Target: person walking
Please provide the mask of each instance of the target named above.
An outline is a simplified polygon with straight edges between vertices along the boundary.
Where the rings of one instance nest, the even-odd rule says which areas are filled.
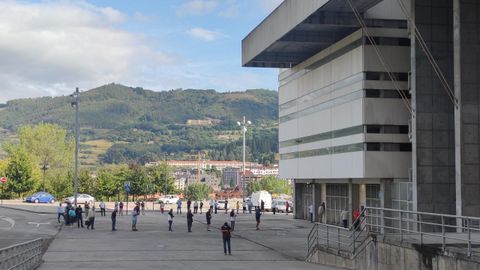
[[[123,216],[123,210],[124,206],[123,202],[120,202],[119,205],[119,215],[122,216]]]
[[[204,204],[202,200],[200,203],[200,214],[204,213],[203,212],[203,208]]]
[[[141,201],[140,206],[141,207],[141,211],[142,215],[145,215],[145,202],[143,201]]]
[[[160,210],[161,214],[164,214],[164,210],[165,204],[162,200],[160,203]]]
[[[65,211],[65,207],[62,206],[62,203],[59,203],[59,206],[57,208],[57,219],[58,223],[62,222],[60,221],[60,217],[62,217],[65,221],[65,217],[64,215]]]
[[[236,218],[235,210],[233,208],[230,213],[230,218],[231,230],[234,231]]]
[[[228,212],[228,201],[226,198],[225,200],[224,206],[225,210],[225,214],[229,213]]]
[[[104,202],[102,200],[101,203],[99,205],[101,213],[101,216],[106,216],[106,210],[105,212],[106,207]]]
[[[138,201],[135,206],[131,213],[132,219],[132,231],[138,231],[137,227],[136,229],[138,215],[140,214],[140,207]]]
[[[226,221],[222,227],[221,226],[223,242],[224,250],[224,254],[227,255],[227,247],[228,249],[228,254],[231,255],[231,229],[227,222]]]
[[[198,212],[198,203],[196,200],[193,205],[194,209],[194,214],[197,214]]]
[[[173,213],[173,209],[170,209],[168,213],[168,217],[169,231],[173,231],[172,228],[173,220],[174,216]]]
[[[318,222],[323,223],[323,217],[325,213],[325,202],[322,202],[320,206],[318,208]]]
[[[240,202],[238,201],[236,201],[236,210],[237,214],[239,214]]]
[[[178,199],[177,202],[177,214],[182,214],[182,203],[181,199]]]
[[[116,231],[116,218],[118,210],[119,209],[115,208],[114,209],[111,214],[112,230],[112,231]]]
[[[207,230],[208,231],[210,231],[211,219],[212,217],[211,213],[211,209],[207,210],[206,214]]]
[[[244,199],[242,202],[242,213],[245,214],[246,210],[246,203]]]
[[[312,224],[314,222],[313,217],[313,211],[314,207],[313,209],[313,204],[310,204],[308,207],[309,217]]]
[[[75,210],[76,217],[78,229],[79,228],[81,227],[84,228],[83,221],[83,216],[82,218],[83,210],[80,204],[78,204],[76,209]]]
[[[191,231],[192,227],[193,221],[193,216],[194,216],[191,211],[190,208],[187,213],[187,224],[188,232],[193,232]]]
[[[342,219],[342,223],[344,228],[348,228],[348,212],[346,208],[342,211],[341,210],[340,216],[341,221]]]
[[[88,214],[88,220],[87,229],[90,229],[95,230],[94,226],[95,218],[95,208],[93,205],[92,207]]]
[[[259,230],[260,220],[262,214],[259,207],[256,207],[255,210],[256,226],[256,230]]]

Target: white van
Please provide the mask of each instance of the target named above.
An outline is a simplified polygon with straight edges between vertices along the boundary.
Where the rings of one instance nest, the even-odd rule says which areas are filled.
[[[164,196],[159,198],[159,200],[163,201],[166,204],[176,204],[179,199],[178,195],[166,195]]]
[[[283,199],[274,199],[273,198],[272,203],[274,202],[276,204],[277,212],[280,212],[285,213],[286,211],[286,204],[287,200]],[[293,207],[292,202],[288,201],[289,205],[289,212],[291,212],[293,211]]]
[[[265,191],[257,191],[259,192],[254,192],[250,197],[251,200],[254,206],[256,206],[260,207],[261,206],[261,202],[263,199],[264,205],[264,210],[267,211],[271,210],[272,198],[271,194],[269,192]]]

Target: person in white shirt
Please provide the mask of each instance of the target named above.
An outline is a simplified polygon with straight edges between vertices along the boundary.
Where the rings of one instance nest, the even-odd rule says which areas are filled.
[[[104,207],[106,207],[104,202],[102,200],[101,203],[99,205],[101,213],[101,216],[105,216],[106,215],[105,210],[106,208]]]
[[[340,218],[342,221],[343,226],[344,228],[348,228],[348,212],[345,208],[340,214]]]
[[[313,204],[311,204],[308,206],[308,210],[310,218],[311,223],[313,223]]]
[[[57,208],[57,217],[58,223],[62,222],[60,221],[60,217],[63,217],[64,218],[65,209],[62,205],[62,203],[59,203],[59,206]]]

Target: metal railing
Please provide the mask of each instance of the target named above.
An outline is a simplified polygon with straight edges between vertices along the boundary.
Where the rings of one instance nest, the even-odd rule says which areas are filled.
[[[363,245],[370,235],[381,235],[402,241],[417,243],[421,245],[429,245],[439,247],[444,251],[448,248],[469,256],[480,251],[473,248],[476,245],[480,245],[480,218],[474,217],[460,216],[392,209],[371,207],[366,207],[360,214],[358,220],[354,221],[351,227],[348,229],[333,225],[320,223],[315,223],[308,236],[308,254],[315,250],[316,247],[321,246],[328,248],[335,248],[338,252],[343,251],[349,252],[354,255],[360,251],[359,247]]]
[[[359,251],[360,248],[368,237],[368,228],[366,225],[366,218],[363,210],[361,213],[357,221],[353,223],[349,228],[344,228],[336,225],[321,223],[315,223],[307,238],[307,245],[308,255],[312,252],[319,246],[323,246],[327,248],[333,248],[338,252],[343,251],[355,254]]]
[[[17,244],[4,248],[0,249],[0,270],[25,270],[34,269],[40,265],[42,260],[42,246],[43,240],[39,238],[39,239],[32,240],[24,243]]]

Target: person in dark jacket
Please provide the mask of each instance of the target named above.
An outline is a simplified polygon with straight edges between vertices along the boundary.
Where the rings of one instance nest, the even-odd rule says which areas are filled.
[[[211,209],[209,209],[206,213],[207,229],[207,231],[210,231],[211,220],[212,216],[211,213]]]
[[[168,219],[169,227],[169,231],[173,231],[172,228],[173,220],[174,216],[173,213],[173,209],[170,209],[168,213]]]
[[[191,230],[193,222],[193,215],[190,209],[189,209],[187,213],[187,222],[188,232],[192,232]]]
[[[83,218],[82,216],[83,212],[82,208],[80,204],[78,204],[76,209],[75,210],[77,222],[78,229],[79,228],[81,227],[84,228],[83,222]]]
[[[227,246],[228,248],[228,254],[231,255],[231,228],[228,224],[226,221],[222,227],[221,226],[223,242],[224,250],[224,254],[227,255]]]
[[[261,214],[262,214],[259,207],[256,207],[255,211],[256,225],[256,230],[259,230],[260,220]]]
[[[111,214],[112,227],[112,231],[116,231],[116,218],[118,210],[116,207],[115,207]]]

